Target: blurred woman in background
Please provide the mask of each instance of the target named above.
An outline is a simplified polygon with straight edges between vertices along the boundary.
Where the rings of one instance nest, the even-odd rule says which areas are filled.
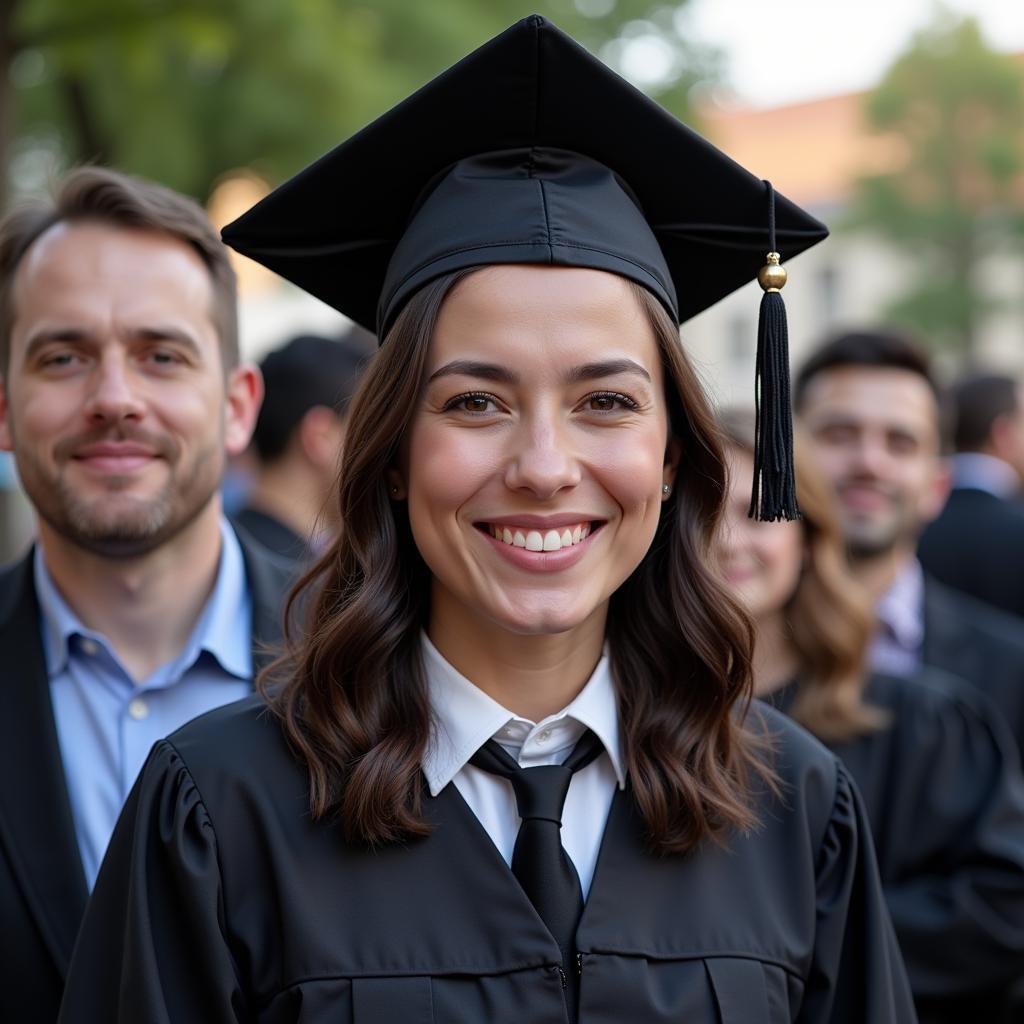
[[[831,489],[798,436],[795,453],[800,521],[768,523],[748,519],[749,494],[743,490],[753,467],[753,417],[733,409],[720,417],[726,438],[729,487],[720,551],[724,575],[755,620],[757,631],[753,660],[755,692],[802,724],[843,758],[865,800],[887,899],[923,1024],[962,1024],[1021,1019],[1011,1007],[1011,988],[1024,974],[1024,788],[1010,739],[981,696],[959,679],[926,667],[913,681],[869,673],[865,657],[874,626],[870,598],[848,571]]]

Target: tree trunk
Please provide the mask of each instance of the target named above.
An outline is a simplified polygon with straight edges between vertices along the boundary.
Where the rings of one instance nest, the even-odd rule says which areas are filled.
[[[974,235],[976,230],[973,223],[968,223],[956,249],[954,260],[954,266],[967,298],[967,302],[961,326],[961,353],[965,364],[971,364],[975,361],[980,303],[977,291],[977,276],[974,265],[975,255]]]
[[[8,189],[8,171],[10,155],[10,143],[13,136],[13,89],[11,83],[10,69],[15,52],[15,41],[13,37],[15,10],[19,0],[0,0],[0,212],[6,208]]]
[[[75,160],[80,163],[90,163],[109,164],[111,156],[111,146],[98,124],[92,107],[89,102],[88,92],[85,84],[80,77],[64,75],[61,81],[61,87],[66,99],[76,147]]]

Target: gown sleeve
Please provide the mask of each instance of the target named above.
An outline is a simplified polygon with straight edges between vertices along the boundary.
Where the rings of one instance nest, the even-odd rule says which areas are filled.
[[[801,1024],[909,1024],[917,1020],[904,966],[884,899],[869,826],[859,795],[841,763],[837,763],[837,779],[834,805],[818,855],[816,868],[817,924],[813,959],[806,983],[804,998],[797,1021]]]
[[[1024,784],[1012,740],[985,703],[961,696],[938,702],[912,718],[905,715],[892,781],[881,799],[886,812],[878,827],[879,855],[888,903],[916,996],[920,1000],[972,999],[982,992],[1003,989],[1024,977]]]
[[[161,741],[154,748],[125,805],[104,860],[75,948],[59,1019],[60,1024],[179,1024],[226,1024],[244,1019],[241,990],[226,937],[216,835],[198,791],[184,762],[170,743]]]

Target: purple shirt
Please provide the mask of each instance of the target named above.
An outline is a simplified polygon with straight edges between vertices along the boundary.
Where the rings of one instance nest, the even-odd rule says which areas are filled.
[[[890,587],[877,602],[875,609],[878,624],[876,632],[869,649],[869,662],[872,668],[880,672],[901,677],[911,677],[921,668],[924,633],[923,603],[924,597],[924,579],[922,567],[916,559],[911,559],[897,575]]]

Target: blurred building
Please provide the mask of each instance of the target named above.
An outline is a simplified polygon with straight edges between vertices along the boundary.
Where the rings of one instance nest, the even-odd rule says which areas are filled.
[[[870,135],[862,115],[866,93],[853,93],[770,109],[709,107],[701,112],[702,127],[711,140],[744,165],[771,181],[781,192],[816,215],[833,229],[830,238],[793,261],[784,293],[789,317],[791,360],[797,366],[816,340],[830,330],[878,321],[884,309],[905,289],[910,269],[905,253],[897,251],[882,237],[843,226],[858,176],[883,172],[898,164],[903,152],[900,138]],[[682,333],[708,384],[725,403],[751,402],[760,289],[754,282],[685,324]],[[978,361],[1012,372],[1024,371],[1024,261],[995,254],[987,260],[982,274],[993,294],[1006,299],[1005,311],[988,319],[981,328],[977,349]]]

